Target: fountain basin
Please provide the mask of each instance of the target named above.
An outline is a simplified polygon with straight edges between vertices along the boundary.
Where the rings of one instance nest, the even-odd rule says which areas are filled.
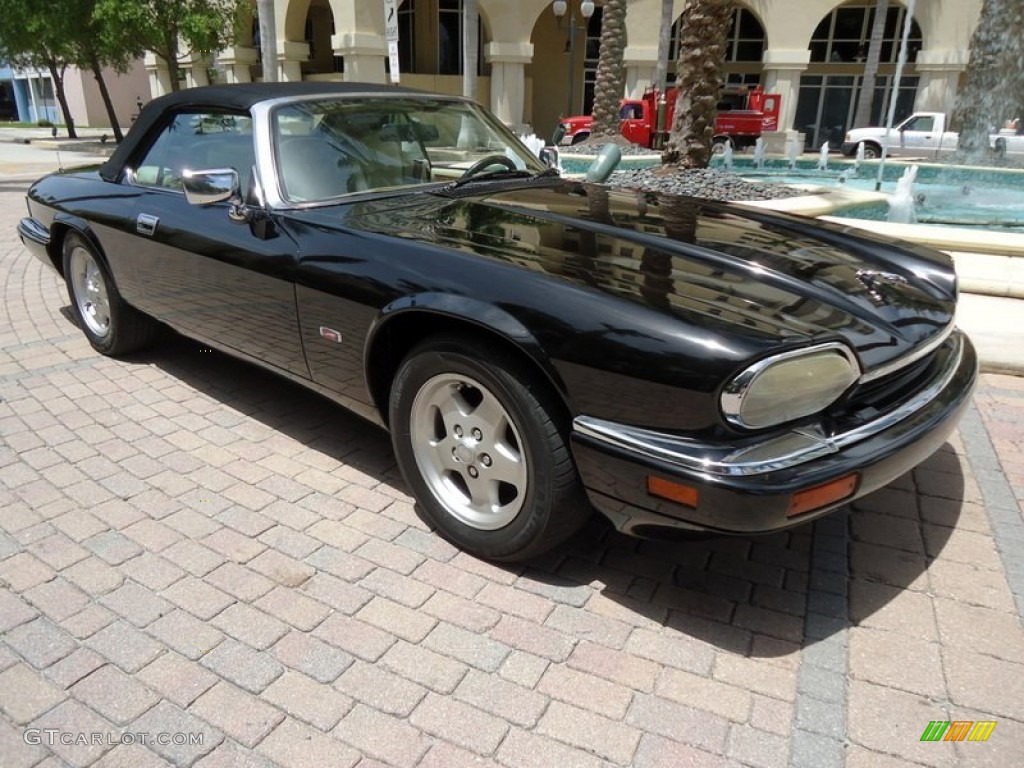
[[[913,191],[917,198],[916,215],[918,223],[1015,231],[1024,229],[1024,170],[937,164],[918,164],[918,172]],[[801,186],[838,187],[868,191],[875,190],[877,163],[865,163],[856,175],[853,163],[846,163],[843,171],[820,173],[806,167],[794,173],[777,165],[778,172],[760,172],[739,167],[735,171],[748,180]],[[883,197],[847,211],[844,215],[876,221],[886,221],[889,209]],[[896,182],[909,165],[890,161],[886,165],[881,191],[890,196],[895,190]]]

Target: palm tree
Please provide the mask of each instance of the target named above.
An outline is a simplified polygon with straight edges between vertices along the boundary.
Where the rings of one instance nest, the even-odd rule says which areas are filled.
[[[983,0],[980,17],[971,39],[969,60],[952,117],[953,124],[959,126],[959,151],[969,158],[978,158],[988,152],[990,129],[1011,115],[1002,113],[1017,107],[1024,85],[1021,63],[1024,58],[1024,0]]]
[[[690,0],[684,8],[682,15],[676,82],[678,89],[672,128],[662,156],[663,163],[684,168],[705,168],[710,161],[715,119],[721,84],[721,73],[725,58],[727,38],[734,10],[732,0]]]
[[[862,127],[870,124],[875,91],[875,81],[879,66],[881,49],[885,26],[888,13],[889,0],[876,0],[875,12],[867,53],[857,108],[853,121],[853,127]],[[894,99],[898,96],[894,91],[890,97]]]
[[[262,65],[262,76],[264,82],[278,82],[276,43],[276,25],[274,0],[257,0],[257,14],[259,26],[260,50]]]
[[[595,94],[593,110],[593,123],[589,142],[619,141],[620,137],[620,102],[624,95],[625,78],[624,53],[626,42],[625,18],[626,14],[626,0],[605,0],[602,14],[599,60],[595,78]]]

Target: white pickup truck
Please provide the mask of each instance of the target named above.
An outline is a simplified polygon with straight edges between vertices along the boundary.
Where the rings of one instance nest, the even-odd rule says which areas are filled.
[[[956,151],[958,142],[958,133],[946,130],[947,118],[945,114],[937,112],[916,112],[894,127],[889,135],[887,155],[904,155],[935,156]],[[887,130],[883,127],[868,127],[849,130],[841,147],[846,156],[853,156],[859,143],[865,143],[865,157],[871,158],[880,157]],[[1024,136],[1017,130],[1008,129],[990,134],[990,149],[999,154],[1024,154]]]

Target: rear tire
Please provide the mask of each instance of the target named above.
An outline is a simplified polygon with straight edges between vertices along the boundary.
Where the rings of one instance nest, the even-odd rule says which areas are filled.
[[[107,267],[91,245],[79,233],[69,232],[63,241],[63,269],[71,305],[79,326],[94,349],[104,355],[112,356],[125,354],[139,350],[152,343],[159,329],[157,322],[127,304],[121,297]]]
[[[576,532],[591,513],[569,449],[566,420],[543,380],[513,355],[468,337],[446,336],[429,339],[414,348],[402,363],[393,382],[389,404],[392,439],[398,463],[417,500],[419,514],[444,537],[471,554],[492,560],[519,561],[544,553]]]

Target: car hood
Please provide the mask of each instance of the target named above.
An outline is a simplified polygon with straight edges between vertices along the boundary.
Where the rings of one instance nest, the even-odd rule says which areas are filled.
[[[855,348],[866,371],[891,362],[924,342],[945,332],[953,321],[957,283],[950,258],[941,253],[800,217],[768,213],[759,209],[677,196],[616,190],[600,185],[567,182],[512,186],[479,182],[445,194],[373,200],[349,206],[344,225],[472,252],[672,315],[701,327],[759,337],[777,348],[779,341],[795,346],[842,337]]]

